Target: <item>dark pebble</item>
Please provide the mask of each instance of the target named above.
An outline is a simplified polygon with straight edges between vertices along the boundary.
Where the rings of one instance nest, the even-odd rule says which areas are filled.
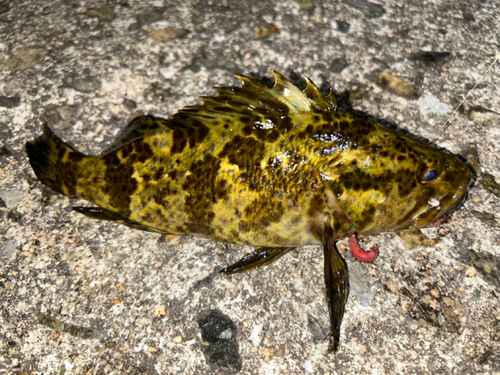
[[[435,64],[448,61],[448,57],[452,54],[448,52],[423,51],[421,52],[415,53],[409,56],[410,61],[419,62],[428,65]]]
[[[334,72],[335,73],[339,73],[348,66],[348,62],[343,58],[336,58],[331,62],[330,67],[330,71]]]
[[[235,327],[232,321],[228,316],[217,310],[205,310],[199,315],[198,319],[198,323],[202,331],[202,340],[212,343],[216,342],[220,340],[220,335],[227,330],[235,331]]]
[[[475,22],[475,18],[473,13],[468,9],[464,9],[462,13],[463,17],[464,20],[468,22]]]
[[[137,108],[137,103],[133,100],[126,98],[124,98],[123,101],[123,103],[128,109],[133,110]]]
[[[337,29],[339,32],[346,33],[349,31],[350,25],[348,22],[342,21],[336,21],[337,25]]]
[[[73,88],[78,91],[85,93],[90,93],[99,90],[101,86],[101,82],[98,80],[94,78],[83,78],[79,79],[80,78],[73,80]]]
[[[484,88],[488,86],[488,84],[483,82],[484,83],[479,83],[476,87],[476,83],[466,83],[465,85],[465,89],[468,90],[472,90],[474,88],[475,90],[479,90]]]
[[[16,107],[20,105],[21,101],[19,96],[7,97],[9,96],[0,96],[0,107],[12,108]]]
[[[206,360],[210,365],[214,372],[224,371],[224,373],[235,373],[241,370],[242,365],[241,358],[238,351],[238,345],[236,339],[236,328],[233,322],[228,316],[217,310],[205,310],[200,313],[197,321],[202,333],[202,338],[204,342],[202,346],[202,351]]]

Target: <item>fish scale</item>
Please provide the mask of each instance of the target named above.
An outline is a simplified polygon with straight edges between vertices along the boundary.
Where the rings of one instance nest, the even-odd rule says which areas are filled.
[[[330,310],[330,351],[338,348],[341,323],[348,292],[347,266],[337,250],[335,242],[346,236],[373,234],[410,226],[423,227],[440,220],[463,202],[472,180],[471,170],[453,154],[422,141],[381,125],[371,119],[338,109],[332,91],[326,96],[307,78],[304,90],[298,88],[278,73],[273,71],[275,82],[272,88],[252,78],[238,75],[242,88],[216,88],[218,97],[202,97],[203,105],[183,108],[167,120],[145,115],[134,119],[115,143],[100,156],[86,156],[62,141],[45,124],[44,134],[26,146],[33,170],[42,183],[65,195],[89,201],[98,207],[76,207],[77,211],[97,219],[112,220],[139,229],[168,234],[203,236],[215,240],[258,247],[254,251],[222,271],[229,274],[264,265],[301,245],[322,244],[325,258],[325,280]]]

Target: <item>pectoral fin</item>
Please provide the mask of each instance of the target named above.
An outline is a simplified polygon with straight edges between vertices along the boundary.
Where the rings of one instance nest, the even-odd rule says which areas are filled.
[[[336,246],[333,235],[328,231],[324,231],[326,232],[323,239],[324,257],[324,275],[330,314],[330,323],[331,325],[330,332],[327,337],[329,341],[328,353],[337,351],[339,344],[341,324],[349,292],[349,285],[347,265],[340,255]]]
[[[272,248],[264,247],[260,247],[247,254],[237,262],[227,267],[219,272],[229,275],[231,274],[245,272],[251,269],[267,265],[278,259],[289,251],[295,249],[292,247],[278,247]]]

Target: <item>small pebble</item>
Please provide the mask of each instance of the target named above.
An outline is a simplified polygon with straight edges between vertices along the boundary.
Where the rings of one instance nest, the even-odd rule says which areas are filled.
[[[33,66],[44,59],[47,53],[47,50],[40,48],[20,48],[11,56],[4,62],[0,64],[0,70],[9,71],[18,71],[27,69]]]
[[[346,59],[344,58],[336,58],[331,62],[330,67],[330,71],[331,71],[335,73],[339,73],[343,70],[348,66],[348,63]]]
[[[400,78],[395,76],[391,73],[386,71],[380,71],[376,76],[376,83],[383,88],[405,98],[410,99],[417,99],[420,95],[417,89],[413,86],[406,82]]]
[[[385,9],[381,5],[373,3],[369,1],[365,0],[345,0],[344,3],[352,8],[356,9],[360,11],[368,18],[376,18],[380,17],[385,13]]]
[[[165,316],[166,314],[166,306],[164,305],[160,305],[155,308],[155,316]]]
[[[475,277],[477,275],[477,271],[475,267],[471,266],[467,269],[467,275],[470,277]]]
[[[178,38],[179,38],[186,35],[189,31],[190,30],[179,28],[163,28],[165,29],[160,29],[152,30],[147,32],[147,36],[153,40],[163,42]]]
[[[112,7],[106,5],[106,6],[101,7],[97,8],[91,7],[93,8],[88,8],[85,12],[85,14],[92,17],[96,17],[101,21],[110,21],[114,19],[115,15]]]
[[[298,3],[301,10],[310,12],[314,10],[314,4],[313,0],[297,0]]]
[[[340,21],[336,21],[337,25],[337,30],[342,33],[347,33],[349,31],[350,25],[348,22]]]
[[[262,39],[275,35],[279,34],[279,30],[274,24],[270,23],[265,23],[265,24],[257,29],[254,34],[254,38],[257,39]]]
[[[275,350],[271,348],[264,347],[263,349],[264,359],[267,362],[271,361],[273,357]]]

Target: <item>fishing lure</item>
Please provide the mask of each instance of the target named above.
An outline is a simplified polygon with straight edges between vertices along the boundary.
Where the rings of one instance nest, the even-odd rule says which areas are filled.
[[[357,245],[356,236],[374,234],[409,226],[424,227],[438,221],[459,207],[465,198],[472,179],[471,170],[453,154],[379,124],[373,120],[338,109],[333,93],[325,95],[307,78],[304,91],[298,88],[274,70],[274,87],[269,87],[250,77],[237,75],[242,88],[216,87],[217,97],[202,97],[203,105],[183,108],[167,120],[146,115],[134,119],[112,149],[99,156],[85,155],[64,142],[45,124],[43,135],[25,146],[35,175],[43,184],[64,195],[89,201],[97,207],[74,207],[76,211],[97,219],[113,220],[131,227],[166,234],[200,236],[223,242],[255,246],[255,250],[221,272],[231,274],[267,264],[295,248],[306,245],[321,244],[324,252],[324,274],[330,313],[329,351],[338,349],[341,324],[349,289],[347,265],[336,248],[336,241],[349,235],[353,255],[363,261],[372,261],[378,253],[377,248],[367,253]]]

